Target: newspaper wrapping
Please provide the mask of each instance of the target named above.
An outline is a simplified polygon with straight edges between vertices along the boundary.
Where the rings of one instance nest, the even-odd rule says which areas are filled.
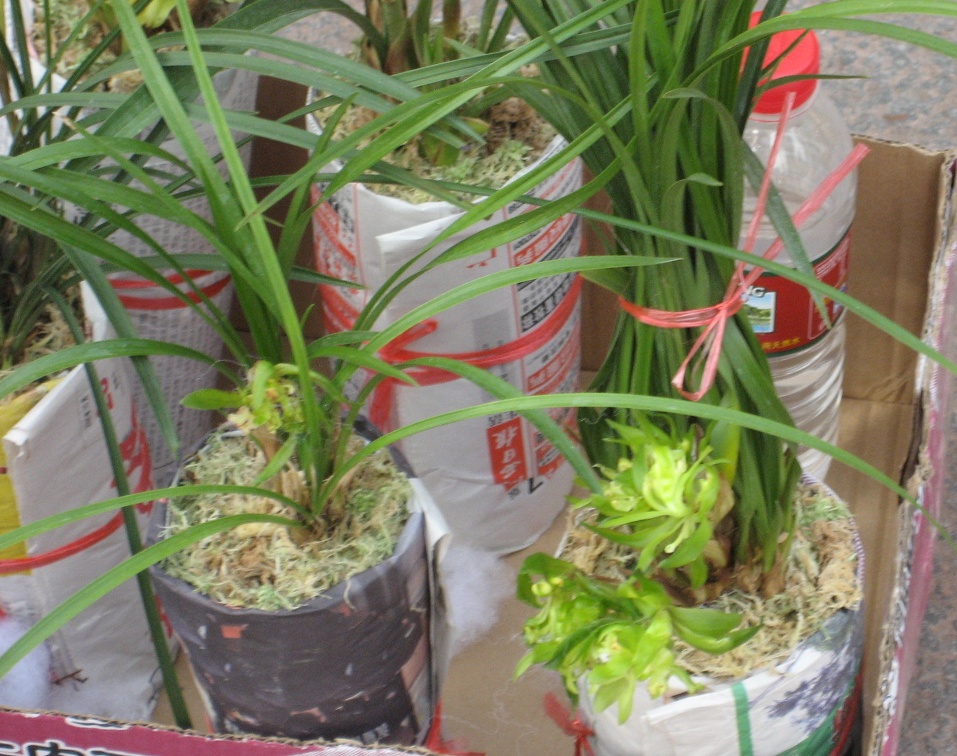
[[[511,413],[457,423],[412,436],[398,445],[440,505],[456,541],[503,554],[533,543],[562,509],[574,477],[570,466],[527,420]],[[489,293],[440,314],[381,355],[391,362],[423,354],[459,357],[486,368],[526,393],[564,392],[576,388],[580,361],[579,320],[580,280],[574,275],[549,277]],[[415,257],[462,213],[445,201],[414,204],[377,194],[361,184],[350,184],[315,209],[313,228],[317,269],[334,277],[360,283],[365,289],[320,286],[325,329],[331,333],[351,328],[368,297],[398,268]],[[418,278],[392,302],[375,325],[381,327],[441,292],[491,272],[538,261],[578,256],[581,246],[580,220],[569,214],[511,244],[465,259],[446,262]],[[417,388],[386,381],[373,396],[368,416],[384,432],[440,413],[477,404],[492,398],[468,381],[423,370]],[[581,184],[581,166],[575,161],[539,185],[532,194],[550,200],[568,194]],[[516,202],[465,232],[438,244],[428,255],[430,260],[470,233],[530,210],[529,205]],[[571,429],[575,419],[571,410],[553,411],[555,420]],[[565,144],[557,137],[539,159],[540,163]]]
[[[451,653],[445,579],[441,566],[449,541],[449,529],[428,491],[399,453],[389,449],[397,466],[408,478],[411,491],[407,505],[410,517],[390,557],[324,590],[322,594],[293,609],[269,611],[224,605],[154,565],[150,575],[186,652],[202,693],[208,720],[215,732],[246,733],[303,739],[320,738],[409,745],[423,743],[433,723]],[[166,508],[161,502],[153,514],[147,539],[152,544],[161,539],[166,523]],[[355,429],[368,440],[377,434],[364,420]]]
[[[0,474],[0,513],[4,531],[83,505],[118,495],[86,370],[78,366],[62,377],[44,397],[2,434],[5,474]],[[158,668],[136,583],[130,580],[92,605],[48,640],[52,658],[51,708],[63,712],[127,719],[144,719],[151,712],[160,683]],[[4,553],[0,562],[0,603],[7,612],[33,623],[98,576],[131,554],[121,518],[116,512],[107,512],[29,539],[26,545]],[[113,359],[96,362],[97,377],[110,409],[131,490],[146,491],[153,487],[148,443],[138,421],[133,398],[134,375],[127,359]],[[95,340],[110,337],[109,327],[93,296],[84,296],[85,311]],[[144,526],[151,505],[136,508]]]
[[[787,658],[772,669],[759,670],[742,679],[726,681],[701,680],[707,688],[693,695],[673,695],[652,699],[640,683],[636,688],[632,714],[624,724],[620,724],[617,704],[596,713],[584,679],[580,682],[582,718],[594,734],[594,753],[598,756],[727,756],[731,755],[774,756],[785,753],[830,756],[841,733],[854,723],[844,720],[859,710],[859,681],[864,639],[863,599],[852,607],[842,609],[826,620],[822,628],[799,645]],[[859,535],[855,534],[857,580],[863,583],[865,557]],[[672,693],[679,693],[680,682]]]

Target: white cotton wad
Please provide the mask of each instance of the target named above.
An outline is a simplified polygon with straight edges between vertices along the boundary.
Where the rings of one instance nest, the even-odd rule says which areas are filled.
[[[10,673],[0,679],[0,706],[24,709],[49,709],[51,696],[51,662],[48,648],[44,643],[31,652],[12,669]],[[0,653],[4,652],[29,630],[30,624],[20,619],[9,616],[0,617]]]
[[[452,653],[457,653],[486,634],[497,622],[500,602],[514,592],[515,575],[502,558],[492,553],[462,544],[453,544],[443,558],[442,571],[446,589],[450,623],[452,630]]]

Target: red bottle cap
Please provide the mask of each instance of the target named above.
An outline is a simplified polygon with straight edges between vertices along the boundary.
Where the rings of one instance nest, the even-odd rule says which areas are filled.
[[[764,61],[765,66],[775,62],[790,46],[795,46],[778,62],[770,81],[792,76],[814,75],[820,72],[820,48],[818,40],[813,31],[805,30],[789,30],[773,35],[770,39]],[[755,113],[766,114],[776,114],[782,112],[787,95],[792,92],[796,95],[793,107],[798,107],[812,97],[817,85],[817,79],[809,78],[773,87],[760,96],[753,109]],[[751,27],[760,20],[761,12],[752,13]],[[794,44],[800,37],[800,41]]]

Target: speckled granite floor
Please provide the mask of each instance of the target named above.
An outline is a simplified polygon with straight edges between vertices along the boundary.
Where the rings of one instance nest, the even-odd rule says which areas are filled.
[[[901,42],[838,32],[822,32],[823,70],[862,77],[844,81],[828,81],[827,87],[854,132],[889,140],[910,143],[936,150],[957,149],[957,62]],[[937,546],[934,585],[924,625],[917,670],[908,700],[899,753],[903,756],[941,756],[957,753],[957,583],[952,577],[957,566],[957,556],[944,546]],[[896,15],[882,18],[936,34],[957,44],[957,21],[929,20],[925,17]],[[318,28],[310,21],[298,24],[288,32],[294,37],[330,46],[342,43],[335,38],[335,24]],[[957,534],[957,475],[949,481],[942,522],[952,534]],[[792,9],[816,5],[816,0],[792,0]],[[957,417],[952,423],[953,436],[957,439]]]

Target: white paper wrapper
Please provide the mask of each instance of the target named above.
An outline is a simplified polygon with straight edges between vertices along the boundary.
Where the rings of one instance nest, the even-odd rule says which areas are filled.
[[[513,552],[533,542],[562,509],[574,477],[570,467],[525,419],[511,415],[470,421],[423,433],[401,442],[399,446],[439,504],[457,540],[495,552]],[[412,353],[463,357],[492,371],[528,394],[576,389],[580,359],[579,324],[579,285],[574,275],[554,277],[492,292],[464,303],[434,318],[432,331],[403,345]],[[415,257],[462,213],[456,207],[440,201],[416,205],[379,195],[358,183],[345,187],[315,211],[313,227],[318,270],[366,286],[366,290],[320,287],[326,330],[337,331],[351,328],[367,299],[397,268]],[[577,256],[581,248],[581,231],[578,219],[568,215],[514,243],[470,258],[446,263],[420,277],[391,303],[376,325],[382,327],[438,293],[491,272],[541,260]],[[375,394],[369,417],[385,431],[450,410],[474,405],[492,398],[467,381],[423,376],[420,388],[390,385]],[[581,185],[581,166],[576,162],[541,184],[533,194],[550,198],[561,197]],[[466,233],[470,234],[530,209],[516,202]],[[436,247],[430,256],[436,256],[466,235],[459,235]],[[570,427],[574,422],[573,413],[556,411],[553,416]],[[541,159],[562,148],[557,138]]]
[[[83,368],[75,368],[2,438],[9,476],[21,524],[118,495],[87,376]],[[160,677],[137,587],[131,580],[109,593],[66,626],[49,641],[53,667],[52,708],[64,712],[135,720],[147,718],[154,705]],[[8,613],[34,623],[80,588],[130,555],[122,523],[102,540],[72,556],[26,572],[0,576],[0,603]],[[132,369],[126,359],[113,359],[96,363],[98,375],[107,395],[132,490],[143,491],[152,487],[149,447],[134,410]],[[30,539],[27,548],[27,557],[59,549],[114,521],[112,511]],[[85,297],[85,309],[96,339],[106,338],[109,330],[104,317],[91,297]],[[149,507],[139,507],[144,524]]]

